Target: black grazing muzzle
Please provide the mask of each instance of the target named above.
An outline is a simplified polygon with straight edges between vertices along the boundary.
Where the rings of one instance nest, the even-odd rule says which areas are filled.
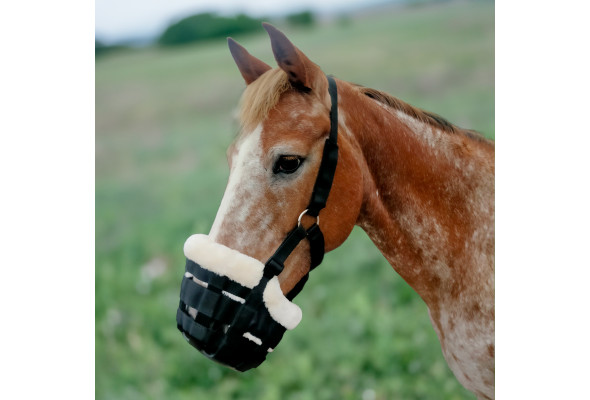
[[[301,309],[290,301],[300,292],[308,278],[308,274],[284,297],[277,278],[283,269],[285,261],[303,238],[310,242],[311,270],[321,263],[324,255],[324,238],[319,226],[319,212],[325,207],[334,177],[338,158],[337,133],[338,128],[337,99],[337,87],[333,78],[328,75],[329,93],[331,98],[330,121],[331,125],[329,137],[325,141],[322,159],[309,205],[299,216],[297,225],[288,235],[276,251],[263,266],[259,261],[214,242],[205,235],[192,235],[185,244],[184,251],[187,259],[184,277],[182,281],[179,307],[177,311],[177,326],[187,341],[210,359],[243,372],[261,364],[269,353],[277,346],[287,329],[293,329],[301,321]],[[315,217],[317,221],[307,230],[301,225],[301,219],[304,214]]]

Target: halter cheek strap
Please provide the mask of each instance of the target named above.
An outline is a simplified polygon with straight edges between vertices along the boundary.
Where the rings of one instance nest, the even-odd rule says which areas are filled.
[[[319,213],[326,205],[333,181],[338,159],[338,147],[337,143],[338,129],[338,105],[337,86],[333,77],[327,76],[331,101],[330,118],[330,133],[325,142],[322,158],[310,202],[307,208],[300,214],[296,228],[291,231],[276,251],[265,264],[264,275],[269,278],[280,274],[284,268],[284,262],[302,240],[306,237],[310,245],[310,256],[311,260],[310,271],[322,262],[325,250],[324,237],[319,225]],[[286,296],[291,301],[302,289],[309,277],[308,272]],[[308,229],[302,228],[301,217],[306,214],[316,218],[316,222]]]
[[[307,214],[311,216],[317,217],[319,213],[325,206],[332,186],[338,159],[338,147],[337,143],[338,129],[338,105],[337,86],[335,81],[331,76],[327,76],[329,84],[329,92],[331,100],[330,119],[330,133],[325,143],[322,159],[309,205],[307,209]]]

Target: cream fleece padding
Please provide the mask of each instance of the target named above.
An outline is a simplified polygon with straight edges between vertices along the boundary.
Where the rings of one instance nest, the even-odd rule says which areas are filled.
[[[275,275],[268,283],[263,293],[263,300],[271,316],[275,320],[287,329],[292,330],[299,324],[302,318],[302,312],[300,308],[285,297],[281,290],[278,279]]]
[[[255,287],[263,276],[264,265],[259,261],[244,254],[213,241],[207,235],[199,234],[194,234],[187,239],[184,245],[184,253],[186,257],[202,266],[202,267],[220,275],[226,276],[236,282],[246,287],[251,288]]]
[[[253,288],[258,284],[263,275],[264,266],[260,261],[211,240],[208,235],[196,234],[189,237],[184,245],[184,252],[186,257],[197,263],[202,267],[219,275],[225,276],[246,287]],[[276,275],[268,283],[263,293],[263,301],[272,318],[287,329],[294,329],[302,319],[302,311],[298,306],[287,299],[282,292]]]

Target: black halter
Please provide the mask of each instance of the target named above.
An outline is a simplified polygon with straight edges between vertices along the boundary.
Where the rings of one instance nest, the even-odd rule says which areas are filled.
[[[274,349],[282,338],[286,328],[272,318],[263,303],[263,293],[269,281],[284,270],[284,262],[302,240],[306,237],[310,244],[311,262],[310,271],[322,262],[325,250],[324,238],[319,226],[319,213],[325,206],[332,186],[338,158],[337,133],[338,129],[337,98],[337,87],[333,77],[327,76],[331,100],[330,119],[331,126],[329,136],[325,142],[322,159],[309,205],[300,215],[297,224],[266,263],[259,283],[252,290],[224,276],[217,275],[187,257],[186,272],[181,285],[180,300],[176,318],[177,326],[189,343],[211,359],[241,371],[256,367],[264,361],[270,349]],[[307,273],[286,297],[291,300],[300,292],[308,278]],[[306,214],[316,218],[316,222],[306,230],[302,225],[300,220]],[[244,337],[246,331],[260,340],[259,345]],[[240,297],[244,302],[237,302],[224,292]],[[197,278],[204,285],[196,284],[191,277]],[[190,315],[189,308],[196,310],[196,316]]]
[[[299,216],[297,227],[292,231],[288,235],[276,251],[265,264],[265,275],[274,276],[280,274],[284,268],[284,262],[300,242],[305,238],[309,240],[311,257],[310,272],[322,262],[325,250],[323,234],[319,226],[319,213],[326,205],[333,181],[338,159],[338,147],[337,143],[338,129],[338,107],[337,84],[331,76],[327,76],[331,101],[330,118],[330,132],[324,146],[322,159],[309,205]],[[291,301],[302,289],[309,277],[309,272],[299,282],[286,296]],[[301,223],[301,218],[306,214],[316,218],[316,222],[306,230]]]

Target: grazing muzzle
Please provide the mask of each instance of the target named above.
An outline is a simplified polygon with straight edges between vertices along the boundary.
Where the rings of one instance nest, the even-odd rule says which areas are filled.
[[[331,131],[324,146],[322,159],[308,208],[300,214],[297,225],[287,236],[279,247],[265,264],[251,257],[213,241],[206,235],[193,235],[185,242],[184,251],[187,261],[180,294],[180,301],[176,319],[178,328],[189,343],[210,359],[244,372],[261,364],[269,353],[277,346],[286,330],[294,329],[301,321],[302,313],[299,307],[290,301],[300,292],[308,278],[308,273],[286,296],[282,293],[277,276],[284,270],[284,262],[302,240],[307,239],[310,245],[310,271],[322,262],[325,250],[324,238],[319,226],[319,212],[325,207],[333,180],[338,158],[337,135],[337,94],[336,83],[332,77],[328,77],[329,88],[332,104],[330,112]],[[307,229],[302,226],[301,219],[304,214],[315,217],[317,221]]]
[[[282,292],[277,277],[265,271],[264,265],[259,261],[215,242],[205,235],[193,235],[185,242],[186,271],[182,282],[179,308],[177,312],[177,324],[187,340],[207,357],[241,371],[257,367],[276,346],[286,330],[295,328],[303,318],[300,308],[285,297]]]

